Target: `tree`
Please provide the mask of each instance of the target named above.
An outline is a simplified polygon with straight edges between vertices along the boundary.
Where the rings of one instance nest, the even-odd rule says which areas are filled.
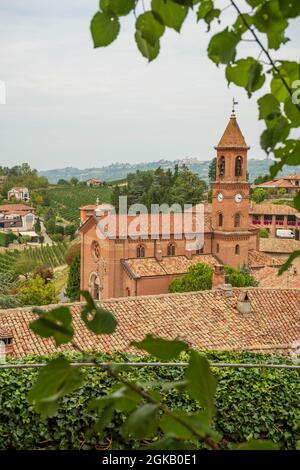
[[[56,295],[55,288],[54,284],[50,282],[45,282],[40,276],[36,276],[28,281],[24,286],[19,289],[20,298],[23,305],[35,305],[33,306],[47,305],[57,303],[58,300]]]
[[[207,190],[207,186],[205,182],[199,178],[199,176],[193,173],[187,169],[183,169],[179,174],[170,192],[170,203],[177,203],[182,206],[187,203],[190,204],[195,205],[201,202],[204,198],[204,194]]]
[[[72,186],[76,186],[77,185],[79,181],[78,178],[74,177],[73,176],[70,180],[70,183]]]
[[[75,243],[75,242],[71,244],[70,245],[68,249],[65,254],[65,260],[69,267],[72,263],[75,256],[75,255],[80,254],[81,246],[81,244],[79,243]]]
[[[217,65],[224,65],[227,84],[233,83],[246,91],[249,98],[264,86],[268,88],[266,93],[260,96],[257,102],[260,120],[264,121],[265,127],[260,139],[261,146],[268,156],[273,153],[275,160],[270,169],[270,179],[274,178],[284,165],[296,165],[300,163],[300,140],[294,134],[294,129],[300,127],[300,68],[297,60],[273,59],[273,50],[278,51],[290,39],[285,36],[290,22],[300,17],[300,0],[246,0],[247,11],[242,11],[240,3],[236,0],[229,0],[229,5],[236,16],[232,22],[223,29],[211,37],[207,49],[208,58]],[[218,0],[153,0],[147,11],[143,10],[137,17],[135,24],[135,40],[140,53],[150,62],[158,57],[160,50],[160,41],[168,27],[179,32],[189,12],[196,15],[198,21],[206,23],[210,32],[210,24],[217,19],[220,25],[227,8],[218,9]],[[118,37],[120,29],[120,17],[131,14],[137,15],[137,6],[139,2],[124,0],[118,3],[113,0],[100,1],[100,8],[92,19],[90,27],[95,48],[108,46]],[[246,41],[252,41],[256,48],[252,55],[245,58],[239,56],[239,45]],[[300,211],[300,195],[294,197],[295,208]],[[283,269],[288,268],[294,258],[292,254]]]
[[[57,183],[57,185],[69,185],[70,183],[70,182],[64,179],[59,179]]]
[[[73,224],[72,224],[65,226],[65,234],[69,236],[71,241],[72,239],[73,241],[76,232],[77,230],[77,226]]]
[[[76,301],[80,299],[80,255],[78,252],[74,257],[71,264],[69,273],[68,278],[66,290],[65,294],[70,300],[71,301]]]
[[[265,189],[261,188],[255,188],[252,193],[251,196],[251,198],[254,202],[259,203],[263,202],[267,196],[268,193]]]
[[[259,231],[259,237],[262,238],[267,238],[269,237],[269,233],[267,229],[265,228],[260,228]]]
[[[258,285],[258,281],[250,274],[248,269],[247,268],[235,269],[231,267],[225,265],[225,269],[226,281],[234,287],[249,287],[253,286],[254,287]]]
[[[268,182],[270,180],[270,176],[268,173],[267,175],[259,176],[254,180],[254,185],[259,185],[263,183]]]
[[[33,277],[39,277],[43,279],[45,283],[46,284],[50,282],[54,277],[54,273],[52,268],[48,266],[38,266],[34,272]]]
[[[212,288],[212,281],[213,269],[207,265],[203,263],[199,263],[190,267],[187,272],[182,278],[173,280],[169,286],[169,293],[182,292],[197,291],[204,290],[208,290]]]
[[[209,165],[208,174],[209,179],[210,183],[215,181],[216,179],[216,165],[217,159],[215,158],[213,158],[210,163]]]
[[[37,233],[39,234],[41,231],[41,223],[39,217],[36,220],[35,225],[34,223],[34,228]]]

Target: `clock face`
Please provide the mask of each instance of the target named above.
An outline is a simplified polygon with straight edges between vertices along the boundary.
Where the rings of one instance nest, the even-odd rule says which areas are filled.
[[[218,193],[217,198],[219,202],[222,202],[224,198],[223,194],[222,193]]]
[[[239,203],[242,201],[242,195],[239,193],[235,195],[235,200],[238,204]]]

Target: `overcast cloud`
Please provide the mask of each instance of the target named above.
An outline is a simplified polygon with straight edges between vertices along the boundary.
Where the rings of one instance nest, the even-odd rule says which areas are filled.
[[[0,165],[12,165],[27,161],[39,170],[72,165],[81,168],[107,165],[113,162],[136,162],[194,157],[205,161],[214,155],[213,147],[221,136],[230,114],[232,95],[236,96],[239,102],[237,114],[239,122],[248,143],[251,147],[250,158],[265,158],[258,141],[263,126],[258,122],[255,99],[249,101],[245,93],[236,87],[227,87],[222,68],[217,68],[206,56],[206,49],[211,33],[206,34],[204,24],[196,25],[194,17],[190,16],[180,35],[170,30],[163,38],[161,52],[158,59],[150,64],[138,53],[133,37],[133,18],[123,20],[120,36],[114,44],[104,49],[93,49],[88,23],[98,7],[98,0],[0,0],[1,18],[0,80],[4,80],[7,87],[7,105],[0,105]],[[287,44],[281,54],[285,58],[297,59],[299,34],[293,25],[290,29],[291,43]],[[240,56],[253,52],[253,44],[245,43]],[[219,5],[228,5],[228,0],[219,0]],[[234,14],[229,8],[225,14],[229,17]],[[225,27],[216,25],[213,30]]]

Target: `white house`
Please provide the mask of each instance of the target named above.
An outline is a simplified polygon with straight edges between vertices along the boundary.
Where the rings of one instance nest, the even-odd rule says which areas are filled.
[[[25,202],[29,201],[29,192],[28,188],[24,187],[15,187],[8,191],[8,199],[16,199],[16,200]]]

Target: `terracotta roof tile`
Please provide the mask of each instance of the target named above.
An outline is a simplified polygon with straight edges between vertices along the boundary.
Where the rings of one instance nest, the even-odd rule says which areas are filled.
[[[239,126],[235,117],[231,117],[223,134],[217,146],[217,148],[230,148],[234,147],[243,148],[248,148],[243,135],[239,127]]]
[[[285,261],[280,258],[276,258],[278,257],[271,256],[263,252],[255,250],[250,250],[248,256],[248,261],[249,265],[251,268],[255,268],[265,266],[281,266],[284,262]]]
[[[187,271],[189,267],[197,263],[205,263],[212,267],[219,261],[214,256],[209,254],[208,255],[202,254],[204,255],[195,255],[190,259],[183,255],[164,257],[159,262],[155,257],[147,258],[133,258],[123,261],[123,263],[135,277],[141,277],[156,276],[170,274],[183,274]]]
[[[266,288],[282,289],[289,288],[293,288],[300,289],[300,274],[296,271],[288,272],[284,272],[280,277],[278,274],[278,269],[276,268],[268,266],[258,270],[254,274],[255,278],[259,281],[259,287]]]
[[[250,314],[241,314],[237,309],[237,299],[242,289],[233,289],[231,297],[226,297],[222,289],[193,293],[124,298],[102,301],[101,305],[114,313],[118,321],[117,331],[112,335],[97,336],[87,331],[80,317],[81,303],[71,305],[75,334],[75,341],[83,350],[101,350],[107,352],[117,351],[124,352],[136,352],[129,345],[132,340],[140,340],[148,333],[170,339],[180,338],[188,342],[190,346],[200,350],[208,349],[227,350],[236,349],[241,350],[256,347],[275,347],[281,344],[289,344],[300,339],[300,289],[285,289],[279,290],[251,288],[246,290],[252,306]],[[20,358],[30,354],[45,355],[53,353],[56,349],[52,340],[35,336],[29,328],[29,323],[36,318],[30,308],[4,310],[0,312],[0,323],[13,332],[13,354]],[[72,349],[71,345],[65,345],[57,349],[62,351]]]
[[[259,247],[261,252],[281,253],[282,254],[287,253],[292,253],[293,251],[300,250],[300,241],[298,241],[291,239],[283,239],[272,237],[268,238],[260,238],[259,243],[260,243]]]
[[[295,215],[299,214],[300,217],[300,215],[295,208],[293,208],[288,205],[280,204],[262,203],[260,204],[252,203],[252,205],[250,208],[250,214],[260,214],[265,215],[263,214],[285,215]]]

